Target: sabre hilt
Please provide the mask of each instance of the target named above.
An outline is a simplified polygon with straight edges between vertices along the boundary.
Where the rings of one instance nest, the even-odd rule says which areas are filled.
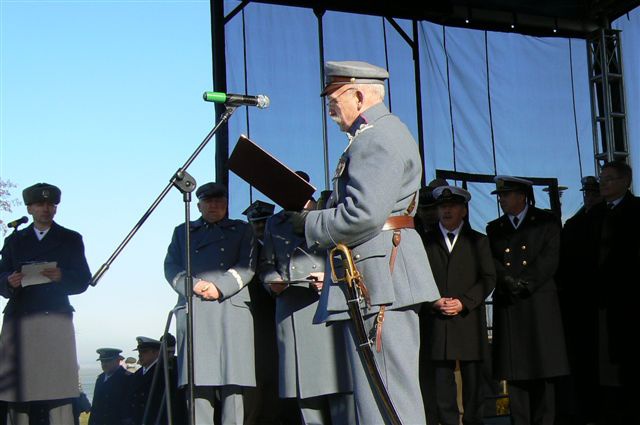
[[[368,290],[361,275],[356,266],[350,249],[345,244],[337,244],[329,253],[331,272],[333,282],[346,282],[350,288],[354,289],[356,296],[352,301],[359,303],[360,299],[364,299],[367,306],[371,306]],[[342,263],[344,271],[344,278],[337,277],[335,261],[338,256],[342,259]]]

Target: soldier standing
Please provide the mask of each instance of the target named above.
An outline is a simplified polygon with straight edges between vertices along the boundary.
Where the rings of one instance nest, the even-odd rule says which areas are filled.
[[[488,224],[487,231],[497,273],[496,290],[494,294],[494,321],[493,346],[494,372],[496,379],[507,379],[512,420],[514,425],[529,424],[553,425],[555,412],[554,378],[567,375],[569,370],[557,291],[554,279],[559,260],[560,238],[560,224],[553,214],[535,207],[531,181],[509,176],[496,176],[496,189],[491,194],[497,194],[504,215]]]
[[[305,233],[309,249],[329,249],[341,243],[349,248],[368,290],[370,305],[363,309],[366,331],[377,333],[373,355],[388,393],[402,422],[409,424],[425,423],[425,418],[418,376],[419,332],[418,311],[422,302],[436,300],[439,295],[422,242],[414,227],[413,220],[420,184],[422,167],[417,145],[406,126],[388,110],[383,101],[388,71],[365,62],[348,61],[325,63],[326,85],[321,94],[327,98],[329,115],[349,137],[349,144],[340,159],[333,179],[334,189],[325,209],[290,216],[295,229]],[[358,354],[354,325],[349,319],[345,286],[326,277],[316,317],[317,321],[331,323],[343,332],[351,365],[358,422],[365,424],[375,424],[384,422],[385,410],[379,406],[364,365]]]
[[[0,401],[8,402],[8,424],[26,424],[40,420],[48,420],[51,425],[68,425],[74,422],[72,400],[78,396],[78,367],[73,320],[74,309],[69,302],[69,296],[82,293],[87,289],[91,276],[84,253],[84,247],[81,235],[57,224],[54,220],[61,197],[61,189],[46,183],[39,183],[24,189],[23,199],[33,220],[31,225],[7,237],[1,253],[0,268],[0,295],[9,299],[4,312],[4,318],[0,335],[0,376],[3,382],[0,388]],[[37,275],[28,276],[25,272],[25,266],[29,264],[42,269]],[[42,410],[45,418],[36,418]]]
[[[96,350],[99,355],[97,360],[100,361],[103,372],[97,377],[94,389],[89,425],[119,425],[123,424],[123,417],[125,410],[128,378],[128,372],[120,365],[120,361],[124,359],[120,354],[122,350],[113,348],[101,348]]]
[[[195,382],[194,405],[197,424],[213,424],[214,402],[220,400],[222,422],[226,424],[242,424],[244,420],[243,387],[255,387],[254,333],[248,286],[254,274],[256,259],[255,239],[252,229],[246,222],[227,218],[228,198],[226,188],[219,183],[207,183],[197,188],[198,208],[203,216],[190,224],[192,272],[194,279],[193,291],[195,295],[193,301],[194,338],[193,343]],[[184,282],[186,275],[184,232],[184,224],[175,228],[164,263],[166,279],[179,295],[178,305],[185,306]],[[186,317],[183,309],[177,313],[177,325],[180,385],[187,385],[185,336],[186,332]]]

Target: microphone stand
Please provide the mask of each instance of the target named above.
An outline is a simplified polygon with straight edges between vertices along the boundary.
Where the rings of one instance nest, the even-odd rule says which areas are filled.
[[[186,172],[188,168],[223,124],[227,122],[237,108],[236,106],[227,106],[226,110],[222,113],[219,121],[178,171],[173,175],[168,184],[112,254],[91,279],[90,284],[95,286],[116,258],[174,186],[183,193],[183,199],[185,203],[185,263],[186,273],[184,290],[187,301],[187,337],[186,341],[187,349],[188,391],[189,425],[195,425],[194,394],[193,336],[193,297],[192,286],[190,243],[190,209],[191,193],[196,187],[195,179]]]

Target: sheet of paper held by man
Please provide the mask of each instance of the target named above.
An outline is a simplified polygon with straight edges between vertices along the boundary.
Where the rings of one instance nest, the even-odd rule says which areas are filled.
[[[22,265],[21,269],[21,273],[24,275],[22,279],[21,285],[24,287],[41,284],[48,283],[52,280],[42,274],[42,271],[46,269],[57,268],[57,262],[38,262],[36,263],[31,263]]]

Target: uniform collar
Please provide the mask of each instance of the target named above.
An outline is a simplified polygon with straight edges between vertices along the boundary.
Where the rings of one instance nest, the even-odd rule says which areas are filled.
[[[383,102],[374,105],[362,112],[355,120],[347,132],[353,139],[358,133],[358,131],[362,131],[368,125],[369,125],[382,116],[389,114],[389,112],[386,106]]]

